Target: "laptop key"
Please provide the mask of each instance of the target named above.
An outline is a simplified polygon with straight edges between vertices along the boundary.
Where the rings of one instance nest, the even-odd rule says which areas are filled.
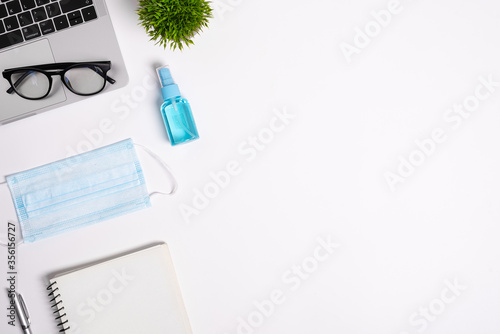
[[[44,7],[40,7],[42,8],[37,8],[32,10],[32,14],[35,22],[38,22],[47,19],[47,15],[45,11]]]
[[[35,0],[21,0],[21,4],[24,11],[32,9],[36,7],[35,2]]]
[[[20,43],[24,41],[20,30],[14,30],[16,31],[8,32],[10,33],[0,35],[0,49]]]
[[[77,11],[71,12],[67,14],[69,21],[70,25],[73,26],[83,23],[83,20],[81,12],[78,9]]]
[[[75,19],[81,17],[82,17],[81,12],[78,10],[67,14],[69,20]]]
[[[37,24],[33,24],[33,25],[22,28],[22,31],[25,39],[28,40],[41,36],[40,30]]]
[[[50,19],[39,23],[40,28],[43,35],[46,35],[52,33],[56,31],[54,25],[54,24]]]
[[[5,32],[5,28],[2,21],[0,21],[0,34],[4,33]]]
[[[19,28],[19,24],[17,19],[16,16],[12,16],[5,19],[4,20],[5,27],[7,31],[10,31]]]
[[[42,6],[46,4],[50,3],[50,0],[36,0],[37,7],[38,6]]]
[[[2,18],[8,16],[8,14],[7,9],[5,4],[0,4],[0,18]]]
[[[22,11],[20,2],[18,1],[20,0],[13,0],[15,1],[11,1],[6,4],[9,14],[12,15],[19,13]]]
[[[89,7],[82,9],[83,19],[84,17],[85,21],[89,21],[97,18],[97,15],[94,7],[92,6],[90,7]]]
[[[52,3],[46,6],[45,7],[45,8],[49,17],[51,17],[51,18],[61,14],[61,11],[58,3]]]
[[[24,12],[20,14],[19,13],[18,17],[20,25],[23,26],[29,25],[33,23],[33,18],[32,20],[31,13],[29,12]]]
[[[70,12],[93,4],[92,0],[73,0],[69,1],[65,0],[67,1],[61,1],[61,8],[64,14],[65,13]]]
[[[83,23],[83,18],[81,17],[77,17],[79,18],[71,19],[69,21],[70,25],[73,26]]]
[[[54,24],[57,30],[61,30],[69,27],[68,19],[67,19],[66,15],[62,15],[52,19],[54,20]]]

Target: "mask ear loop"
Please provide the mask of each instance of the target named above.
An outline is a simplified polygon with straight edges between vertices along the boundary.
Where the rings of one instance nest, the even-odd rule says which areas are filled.
[[[172,182],[172,189],[167,193],[159,191],[155,191],[149,194],[150,198],[151,197],[155,195],[173,195],[176,191],[178,187],[178,186],[177,182],[172,173],[168,165],[164,162],[162,158],[147,147],[140,144],[135,143],[133,144],[141,148],[160,164],[165,170],[169,176]]]
[[[7,234],[7,241],[5,244],[1,239],[0,241],[0,245],[5,247],[9,247],[8,236]],[[23,244],[23,240],[21,237],[20,240],[15,243],[15,247],[17,247],[22,244]],[[19,223],[15,221],[12,221],[8,220],[8,223],[12,223],[13,224],[18,226],[16,227],[19,227]],[[5,180],[4,182],[0,182],[0,186],[7,186],[7,182]]]

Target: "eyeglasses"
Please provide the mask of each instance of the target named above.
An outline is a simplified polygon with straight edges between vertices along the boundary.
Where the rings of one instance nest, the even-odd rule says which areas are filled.
[[[52,76],[59,75],[63,83],[69,90],[75,94],[85,96],[97,94],[103,90],[107,82],[114,84],[115,80],[107,76],[107,72],[111,69],[111,61],[100,61],[98,62],[66,63],[57,63],[7,69],[2,72],[3,77],[8,80],[11,86],[7,91],[10,95],[14,92],[25,99],[36,100],[42,99],[48,96],[52,87]]]

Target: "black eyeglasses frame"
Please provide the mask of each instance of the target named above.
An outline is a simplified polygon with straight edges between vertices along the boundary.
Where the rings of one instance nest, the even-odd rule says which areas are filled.
[[[111,61],[94,61],[92,62],[74,62],[54,63],[7,69],[2,72],[2,76],[8,81],[11,86],[6,92],[11,95],[14,92],[21,97],[30,100],[40,100],[48,96],[52,89],[52,82],[53,84],[52,76],[59,75],[65,87],[69,89],[74,94],[82,96],[88,96],[100,93],[104,88],[107,82],[113,84],[117,82],[106,74],[111,68]],[[103,72],[99,74],[105,79],[103,85],[100,90],[89,94],[84,94],[77,92],[65,82],[64,77],[65,73],[73,68],[82,67],[97,67]],[[23,80],[24,76],[20,78],[13,84],[11,78],[13,74],[21,72],[29,73],[29,71],[35,71],[45,75],[49,81],[49,88],[47,92],[44,96],[35,98],[23,96],[15,88],[19,82]]]

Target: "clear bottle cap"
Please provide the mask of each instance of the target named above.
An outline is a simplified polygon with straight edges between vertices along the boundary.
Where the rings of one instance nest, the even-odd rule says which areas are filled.
[[[162,88],[162,93],[164,100],[171,99],[180,96],[180,92],[178,86],[173,79],[168,65],[157,67],[156,71]]]
[[[159,67],[156,69],[158,77],[162,87],[165,87],[176,83],[174,81],[173,79],[168,64],[164,66]]]

